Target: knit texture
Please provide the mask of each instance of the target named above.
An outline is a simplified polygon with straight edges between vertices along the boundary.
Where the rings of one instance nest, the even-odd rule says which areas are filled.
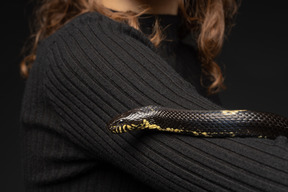
[[[25,181],[26,191],[57,191],[61,192],[86,191],[124,191],[198,191],[288,191],[288,146],[286,137],[281,136],[274,140],[251,138],[200,138],[177,134],[143,131],[127,133],[119,135],[110,133],[105,124],[116,115],[133,108],[149,105],[157,105],[182,109],[223,109],[199,94],[195,87],[178,73],[157,52],[154,46],[142,33],[127,25],[116,22],[98,13],[94,12],[78,16],[55,33],[40,43],[37,53],[37,59],[33,66],[26,84],[21,113],[21,127],[23,142],[23,174]]]

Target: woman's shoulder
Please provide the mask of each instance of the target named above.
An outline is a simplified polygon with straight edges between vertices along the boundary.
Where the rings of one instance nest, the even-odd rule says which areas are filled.
[[[39,42],[40,47],[47,46],[48,46],[56,42],[59,37],[60,36],[64,37],[68,37],[77,32],[85,33],[87,27],[95,25],[109,26],[109,22],[111,22],[108,17],[106,17],[97,12],[88,12],[79,15],[73,18],[54,32],[46,38]]]
[[[84,13],[77,16],[68,22],[51,35],[39,43],[46,46],[48,45],[55,44],[55,42],[59,41],[59,38],[63,38],[67,39],[72,38],[78,38],[80,37],[89,38],[89,36],[96,36],[100,38],[106,36],[118,36],[118,35],[131,37],[137,40],[151,48],[153,48],[153,45],[149,39],[141,32],[132,27],[125,23],[121,23],[113,20],[110,18],[95,11],[93,12]]]

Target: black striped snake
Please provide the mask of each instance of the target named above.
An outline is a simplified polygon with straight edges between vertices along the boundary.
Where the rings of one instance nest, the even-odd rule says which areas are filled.
[[[108,129],[113,133],[117,133],[118,134],[130,131],[139,130],[146,130],[144,129],[177,133],[188,134],[195,136],[210,137],[248,137],[269,138],[273,139],[280,135],[288,136],[288,118],[272,113],[247,110],[188,110],[167,108],[158,106],[146,106],[127,111],[113,118],[107,125]]]

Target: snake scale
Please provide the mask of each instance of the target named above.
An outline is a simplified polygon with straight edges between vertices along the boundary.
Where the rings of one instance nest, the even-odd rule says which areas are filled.
[[[147,129],[151,130],[164,131],[176,133],[189,134],[194,136],[211,137],[248,137],[269,138],[273,139],[280,135],[288,136],[288,118],[272,113],[247,110],[189,110],[175,109],[158,106],[154,106],[146,106],[130,110],[114,117],[107,125],[108,129],[113,133],[117,133],[118,134],[130,131]]]

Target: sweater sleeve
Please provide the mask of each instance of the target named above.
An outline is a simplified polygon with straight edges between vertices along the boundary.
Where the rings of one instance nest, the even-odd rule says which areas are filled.
[[[97,13],[88,13],[73,20],[49,38],[42,45],[42,56],[46,58],[47,69],[45,77],[45,88],[49,103],[56,114],[58,121],[57,129],[68,138],[89,153],[92,157],[99,158],[112,164],[154,188],[161,191],[288,191],[288,147],[286,138],[280,137],[275,140],[247,138],[215,139],[206,139],[176,134],[149,132],[135,132],[118,135],[110,133],[106,128],[106,123],[116,115],[132,108],[148,105],[159,105],[169,107],[188,109],[220,109],[220,107],[199,95],[193,86],[184,80],[156,53],[152,44],[142,33],[124,24],[119,23]]]

